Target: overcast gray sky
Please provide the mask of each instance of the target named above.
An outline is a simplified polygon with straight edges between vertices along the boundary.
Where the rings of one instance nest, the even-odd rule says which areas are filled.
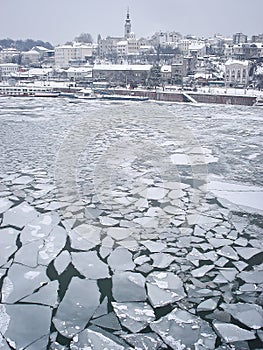
[[[73,39],[82,32],[88,32],[92,34],[94,41],[99,33],[104,37],[108,35],[122,36],[127,8],[129,5],[132,23],[132,29],[137,38],[149,36],[159,30],[171,30],[180,31],[183,35],[192,34],[200,36],[211,36],[215,33],[220,33],[231,36],[234,32],[243,32],[249,35],[263,33],[263,0],[42,0],[0,0],[0,38],[24,39],[28,38],[39,39],[50,42],[56,45],[64,43]]]

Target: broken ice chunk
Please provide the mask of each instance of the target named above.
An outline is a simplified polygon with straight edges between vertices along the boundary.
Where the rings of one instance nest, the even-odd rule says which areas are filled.
[[[183,299],[185,295],[183,287],[183,283],[180,278],[173,273],[169,272],[153,272],[148,275],[147,280],[147,287],[149,299],[153,307],[160,307],[179,300]]]
[[[255,329],[259,329],[263,327],[263,310],[261,306],[254,304],[250,303],[248,304],[239,303],[235,304],[221,304],[221,307],[233,317],[240,322],[250,328]]]
[[[20,237],[20,239],[22,243],[23,244],[35,241],[40,239],[44,239],[45,237],[49,235],[53,228],[59,223],[60,219],[58,213],[53,212],[55,213],[47,214],[42,214],[40,215],[35,219],[31,222],[26,225],[22,231]]]
[[[114,313],[112,312],[107,314],[92,320],[91,323],[103,328],[105,328],[113,330],[121,330],[121,327],[119,323],[118,319]]]
[[[26,202],[22,202],[22,203],[6,211],[3,216],[3,221],[2,226],[7,226],[11,225],[20,228],[22,228],[27,224],[35,219],[39,214],[35,209]]]
[[[110,277],[109,274],[108,266],[101,260],[99,258],[96,252],[95,251],[91,251],[89,252],[77,252],[79,253],[72,252],[71,254],[72,258],[72,262],[76,269],[83,275],[87,278],[94,279],[102,279]]]
[[[86,325],[96,309],[99,305],[100,293],[96,281],[85,279],[80,279],[76,277],[73,277],[69,285],[65,295],[60,304],[57,310],[55,317],[53,318],[53,322],[57,330],[64,336],[70,338],[76,334],[83,330]]]
[[[12,181],[13,184],[20,184],[25,185],[33,181],[33,178],[29,176],[25,175],[21,176],[20,176],[13,180]]]
[[[104,226],[116,226],[119,222],[118,220],[111,218],[107,216],[101,216],[100,219],[100,223]]]
[[[108,259],[108,263],[110,267],[113,271],[118,270],[118,271],[133,270],[135,266],[135,265],[132,259],[132,254],[128,251],[130,250],[121,247],[117,247],[111,254]]]
[[[0,304],[0,320],[2,320],[3,312],[7,315],[9,320],[7,325],[3,331],[2,326],[0,331],[11,344],[15,344],[15,349],[28,349],[29,345],[36,342],[41,338],[45,336],[49,335],[50,329],[52,311],[50,307],[38,305],[21,305],[17,304],[13,305],[6,305],[4,306]],[[48,344],[48,337],[45,337],[45,344],[44,348],[47,348]],[[39,349],[37,346],[35,349]]]
[[[43,246],[43,242],[42,240],[38,240],[27,244],[22,245],[15,255],[14,261],[21,264],[31,267],[36,267],[38,264],[38,257],[39,251]]]
[[[163,343],[161,339],[155,333],[151,333],[147,332],[146,334],[140,333],[142,334],[134,334],[122,335],[121,337],[126,340],[127,344],[128,343],[136,349],[147,350],[157,350]]]
[[[46,267],[40,266],[36,268],[32,268],[15,263],[9,268],[7,277],[5,277],[2,288],[2,302],[9,303],[13,303],[31,294],[36,290],[49,281],[48,277],[46,275]]]
[[[4,198],[0,198],[0,214],[1,214],[8,210],[13,204],[14,203],[9,200],[10,199]]]
[[[152,308],[146,303],[140,302],[134,302],[120,303],[112,302],[113,308],[121,324],[132,332],[135,333],[145,328],[155,319],[155,315]]]
[[[150,324],[151,329],[161,337],[165,343],[175,350],[182,349],[198,349],[202,343],[202,349],[208,349],[206,350],[214,349],[215,347],[216,336],[213,331],[209,324],[198,317],[184,310],[176,308],[174,310],[165,316],[154,322]]]
[[[163,250],[168,247],[163,243],[161,242],[151,241],[144,241],[140,242],[152,253],[155,253],[163,251]]]
[[[132,234],[132,231],[130,229],[126,228],[116,227],[112,227],[107,230],[107,234],[111,237],[116,240],[120,240],[124,239],[128,237]]]
[[[244,281],[248,283],[263,283],[263,271],[242,271],[242,272],[238,274],[239,279],[240,278]]]
[[[0,245],[1,249],[0,260],[0,266],[4,265],[8,260],[9,258],[18,248],[16,244],[17,236],[18,238],[19,231],[12,228],[6,228],[4,229],[0,229]]]
[[[61,252],[54,261],[54,266],[56,270],[58,273],[59,274],[63,273],[66,269],[70,263],[71,261],[71,257],[70,253],[66,250],[65,250]]]
[[[140,194],[146,198],[152,200],[159,200],[165,197],[168,192],[169,191],[161,187],[149,187],[144,191],[140,193]]]
[[[90,328],[84,330],[74,337],[70,345],[70,350],[82,350],[80,349],[87,350],[95,349],[98,350],[107,350],[105,349],[114,350],[125,350],[127,346],[123,346],[118,340],[117,342],[117,337],[115,337],[109,333],[103,331],[98,328],[98,332]],[[114,338],[114,340],[112,339],[110,338]]]
[[[93,318],[97,318],[102,316],[108,314],[108,299],[109,298],[105,297],[102,302],[98,307],[93,315]]]
[[[175,258],[169,254],[159,253],[154,253],[156,254],[151,254],[150,256],[153,261],[152,265],[155,267],[161,268],[165,268],[167,267],[173,262]]]
[[[80,250],[89,250],[100,244],[101,240],[101,229],[95,226],[86,224],[83,224],[76,227],[71,231],[69,233],[72,248]]]
[[[45,238],[43,247],[39,250],[38,263],[42,265],[46,265],[47,266],[59,253],[64,247],[66,243],[67,234],[64,228],[63,227],[56,225],[52,230],[48,237]]]
[[[21,300],[23,302],[34,304],[39,304],[46,305],[54,307],[57,305],[58,299],[58,294],[57,296],[59,286],[58,281],[55,280],[50,282],[42,287],[36,292],[31,295],[26,297]]]
[[[197,306],[197,310],[198,312],[203,311],[211,311],[216,309],[218,302],[219,298],[209,298],[202,302]]]
[[[262,253],[262,250],[257,248],[247,247],[237,247],[235,248],[237,252],[240,256],[246,260],[248,260],[255,256],[256,255]]]
[[[233,244],[233,241],[229,239],[217,238],[211,237],[213,238],[208,238],[208,242],[215,248],[219,248],[220,247],[229,245]]]
[[[197,278],[205,276],[207,272],[208,272],[214,268],[214,265],[203,265],[202,267],[195,269],[191,271],[192,276]]]
[[[113,275],[112,280],[113,287],[112,288],[113,297],[117,302],[140,301],[145,301],[147,297],[145,287],[145,278],[139,273],[130,272],[126,271],[128,272],[124,272],[118,273]]]
[[[229,259],[238,261],[239,259],[238,255],[234,249],[232,247],[228,246],[224,246],[224,247],[218,250],[217,251],[218,254],[227,258],[229,258]]]
[[[220,272],[226,280],[230,282],[234,281],[236,276],[238,272],[235,268],[222,268],[221,267]]]
[[[256,338],[254,332],[246,330],[235,325],[230,323],[225,323],[217,321],[213,321],[213,326],[220,337],[222,337],[224,341],[228,343],[232,343],[245,340],[252,340]]]
[[[141,265],[145,263],[150,261],[150,257],[146,256],[147,255],[143,255],[141,256],[140,256],[134,259],[135,264],[137,265]]]

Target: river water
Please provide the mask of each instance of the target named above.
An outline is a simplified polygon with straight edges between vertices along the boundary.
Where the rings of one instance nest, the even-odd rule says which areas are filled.
[[[262,218],[263,210],[262,135],[263,127],[262,108],[258,107],[147,102],[113,102],[42,98],[10,98],[2,97],[0,101],[0,280],[1,293],[0,314],[0,349],[196,349],[252,349],[262,349],[263,310]]]

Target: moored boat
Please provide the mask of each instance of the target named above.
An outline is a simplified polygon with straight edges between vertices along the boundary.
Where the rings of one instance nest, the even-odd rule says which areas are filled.
[[[53,90],[52,88],[43,86],[44,87],[40,87],[32,85],[8,85],[2,84],[4,85],[0,85],[0,96],[21,97],[57,97],[61,94],[60,93]]]
[[[78,92],[80,93],[75,94],[75,97],[79,99],[92,100],[94,100],[98,98],[98,97],[94,92],[92,89],[83,89]]]
[[[106,95],[101,95],[101,97],[100,98],[104,100],[124,101],[145,101],[149,100],[149,97],[138,96],[132,95],[126,95],[108,94],[104,94]]]

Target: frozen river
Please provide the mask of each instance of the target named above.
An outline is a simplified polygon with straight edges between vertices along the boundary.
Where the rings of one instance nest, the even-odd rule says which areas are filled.
[[[120,102],[80,101],[64,99],[2,98],[0,103],[0,349],[56,350],[65,349],[125,350],[189,349],[198,350],[263,349],[263,253],[262,249],[263,203],[262,139],[263,125],[262,108],[258,107],[177,104],[148,102]]]

